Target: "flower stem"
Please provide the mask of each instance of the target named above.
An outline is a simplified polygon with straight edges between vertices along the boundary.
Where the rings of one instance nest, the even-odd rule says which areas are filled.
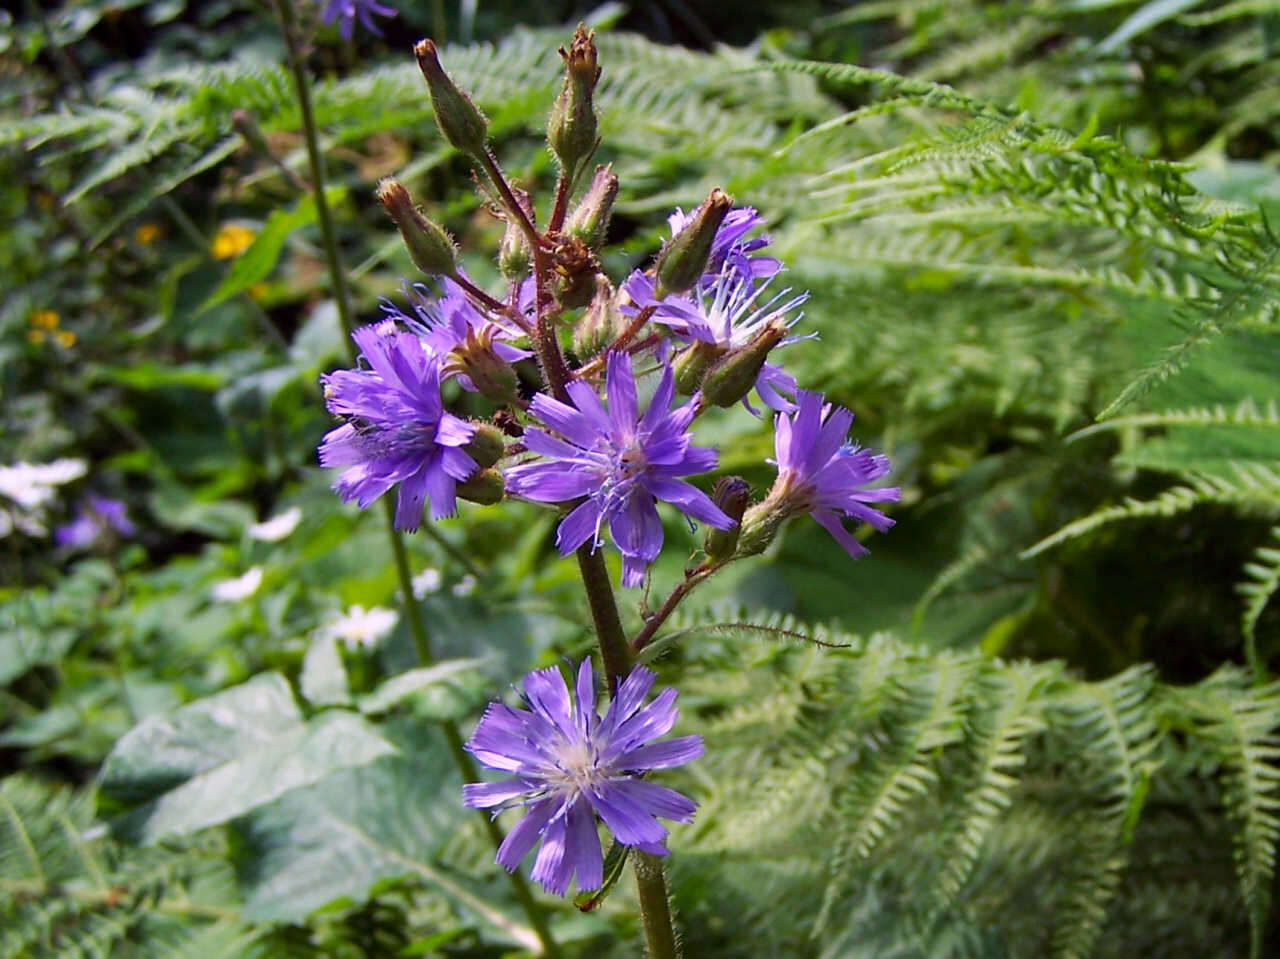
[[[681,953],[676,941],[661,859],[653,855],[636,851],[633,856],[647,949],[649,959],[678,959]]]
[[[309,79],[302,61],[301,46],[290,0],[274,0],[279,15],[300,110],[321,234],[341,325],[349,333],[352,327],[349,293],[329,209],[324,195],[325,175],[311,100]],[[419,607],[413,598],[411,573],[402,535],[394,526],[395,510],[390,498],[383,497],[390,542],[401,590],[403,606],[419,661],[424,667],[434,661]],[[544,913],[519,873],[509,873],[509,879],[515,895],[540,941],[545,956],[557,959],[562,955],[551,933]],[[455,723],[450,721],[440,724],[454,762],[465,782],[479,779],[475,767],[463,746],[463,739]],[[477,810],[496,849],[505,839],[499,826],[482,810]]]

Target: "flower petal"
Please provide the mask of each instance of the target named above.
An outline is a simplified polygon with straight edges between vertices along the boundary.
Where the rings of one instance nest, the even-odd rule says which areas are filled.
[[[547,799],[533,805],[507,836],[496,852],[495,862],[512,873],[518,867],[557,810],[559,803],[557,799]]]

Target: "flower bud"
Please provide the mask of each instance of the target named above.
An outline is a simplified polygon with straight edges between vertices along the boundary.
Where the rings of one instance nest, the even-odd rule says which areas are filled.
[[[621,333],[624,325],[616,304],[613,289],[607,277],[598,273],[595,278],[595,294],[588,308],[575,326],[573,333],[573,347],[579,360],[586,361],[593,358],[605,350]]]
[[[570,217],[564,232],[570,236],[581,241],[594,252],[598,253],[605,243],[614,203],[618,193],[619,181],[610,166],[597,166],[591,185]]]
[[[681,293],[691,289],[705,272],[717,231],[733,205],[733,200],[718,187],[713,189],[707,198],[682,229],[659,252],[655,266],[655,296],[662,298],[671,293]]]
[[[436,46],[431,39],[423,39],[414,46],[414,53],[428,85],[433,108],[439,128],[447,141],[457,149],[477,157],[484,154],[486,147],[487,122],[483,115],[467,96],[455,86],[440,64]]]
[[[714,406],[729,407],[745,397],[754,386],[769,353],[785,337],[787,330],[785,323],[779,319],[767,324],[757,332],[750,342],[727,353],[706,371],[702,381],[701,390],[704,400]]]
[[[444,361],[442,371],[447,374],[467,377],[475,391],[499,404],[511,401],[517,394],[518,380],[514,369],[494,349],[494,334],[498,331],[496,327],[486,323],[478,328],[471,328],[466,337],[451,350]]]
[[[594,254],[583,241],[568,236],[552,250],[552,266],[555,276],[552,286],[552,293],[558,303],[565,309],[572,309],[584,306],[591,301],[595,291],[595,277],[599,272],[599,264]]]
[[[742,517],[735,556],[740,558],[756,555],[762,552],[772,543],[788,514],[771,496],[749,508]]]
[[[672,363],[675,385],[678,392],[684,395],[690,395],[698,390],[708,369],[724,352],[715,344],[703,341],[696,341],[676,355]]]
[[[388,177],[380,181],[375,195],[396,224],[415,265],[427,275],[453,275],[456,271],[456,249],[450,237],[441,227],[424,216],[414,203],[409,191],[396,178]]]
[[[721,477],[717,482],[712,497],[716,505],[737,523],[728,530],[719,530],[709,526],[704,541],[704,550],[711,561],[720,562],[730,559],[737,549],[743,516],[746,510],[750,496],[749,484],[739,476]]]
[[[481,470],[491,467],[501,459],[505,453],[505,438],[503,433],[491,423],[483,421],[475,421],[471,423],[475,431],[470,441],[463,448],[466,453],[471,456]]]
[[[466,480],[456,484],[456,495],[461,499],[482,505],[493,505],[503,500],[505,493],[504,477],[498,469],[489,468],[479,470]]]
[[[526,237],[519,223],[509,216],[506,216],[506,228],[500,245],[498,258],[500,270],[505,278],[511,281],[522,279],[529,271],[531,257]],[[514,186],[510,189],[531,223],[534,222],[534,214],[528,193]]]
[[[572,183],[583,165],[597,148],[597,120],[592,100],[593,92],[600,75],[593,32],[588,32],[583,24],[578,24],[568,51],[561,47],[559,52],[565,62],[566,71],[562,87],[550,114],[547,131],[548,144],[562,166],[563,175]]]

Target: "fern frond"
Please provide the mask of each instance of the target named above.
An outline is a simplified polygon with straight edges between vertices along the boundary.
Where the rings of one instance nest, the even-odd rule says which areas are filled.
[[[1254,555],[1254,560],[1243,567],[1247,580],[1237,585],[1237,590],[1246,600],[1241,623],[1247,649],[1256,649],[1256,627],[1263,610],[1280,585],[1280,549],[1265,545],[1259,547]],[[1271,531],[1272,540],[1280,543],[1280,526],[1274,526]],[[1250,657],[1251,664],[1256,670],[1259,666],[1256,651]]]

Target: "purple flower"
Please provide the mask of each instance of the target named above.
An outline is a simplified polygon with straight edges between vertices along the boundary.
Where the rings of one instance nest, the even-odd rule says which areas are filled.
[[[413,316],[407,315],[391,302],[383,300],[382,308],[389,320],[402,322],[412,331],[418,334],[427,348],[440,358],[442,379],[456,376],[460,385],[469,392],[483,392],[497,379],[515,379],[509,365],[533,355],[530,351],[518,348],[507,342],[521,334],[484,317],[475,307],[460,286],[450,279],[442,278],[445,296],[436,298],[423,283],[406,287],[405,292],[413,311]]]
[[[804,315],[787,316],[808,299],[808,292],[787,298],[790,289],[784,289],[763,303],[758,303],[770,280],[755,285],[752,278],[727,269],[714,283],[699,283],[692,296],[668,296],[661,300],[655,299],[653,279],[639,271],[634,272],[623,286],[632,303],[621,308],[624,314],[633,315],[641,308],[655,306],[653,321],[669,326],[684,343],[707,343],[717,355],[748,348],[771,326],[778,326],[777,336],[797,322]],[[794,395],[797,388],[794,378],[777,365],[766,362],[760,370],[754,387],[764,404],[775,411],[792,411],[795,406],[781,394]],[[815,335],[787,336],[780,339],[774,348],[780,348]]]
[[[778,476],[766,500],[752,510],[777,510],[787,516],[808,513],[854,558],[869,552],[843,527],[843,517],[864,521],[880,532],[887,531],[895,522],[866,504],[897,501],[901,495],[898,487],[865,489],[866,485],[887,476],[890,470],[888,458],[847,442],[847,434],[854,417],[849,410],[824,403],[822,395],[802,390],[797,395],[798,410],[791,417],[780,413],[775,420],[775,451]]]
[[[462,448],[473,438],[474,426],[444,411],[440,393],[440,359],[428,351],[416,335],[396,330],[388,322],[360,328],[352,334],[369,369],[339,370],[322,377],[327,409],[350,420],[326,434],[319,450],[320,464],[326,467],[348,467],[333,485],[344,501],[355,500],[362,510],[396,484],[400,484],[395,520],[396,529],[416,530],[420,523],[424,499],[429,499],[432,520],[451,515],[456,511],[456,482],[467,479],[478,466]]]
[[[373,0],[327,0],[321,15],[324,25],[330,25],[340,20],[340,33],[344,40],[350,40],[353,33],[354,22],[358,18],[362,26],[377,37],[383,35],[372,19],[373,15],[384,17],[394,17],[398,13],[395,9],[384,6]]]
[[[750,206],[730,210],[717,231],[702,284],[708,284],[723,275],[734,275],[750,283],[755,278],[769,278],[782,269],[780,261],[771,257],[750,255],[770,243],[767,237],[756,237],[746,241],[742,239],[745,234],[763,224],[763,219]],[[685,214],[680,207],[667,217],[673,236],[677,235],[688,222],[693,214]]]
[[[56,528],[54,532],[55,543],[59,546],[81,549],[90,547],[111,531],[125,537],[134,536],[137,527],[128,518],[125,504],[121,501],[93,494],[89,494],[71,523]]]
[[[717,464],[714,449],[691,446],[688,429],[697,409],[693,401],[670,411],[674,390],[673,371],[665,365],[657,388],[643,416],[638,411],[635,379],[626,353],[608,354],[606,382],[608,412],[589,383],[577,380],[567,386],[572,406],[539,393],[533,400],[530,411],[564,438],[534,428],[525,432],[524,441],[529,450],[551,459],[515,467],[506,473],[507,490],[535,501],[558,503],[587,497],[560,522],[556,543],[562,555],[568,555],[589,539],[598,544],[600,526],[607,521],[613,539],[623,554],[623,586],[641,586],[647,565],[657,557],[663,542],[663,530],[655,505],[656,498],[672,503],[686,514],[722,530],[735,524],[706,494],[677,477],[709,471]]]
[[[522,683],[527,711],[492,702],[465,747],[486,767],[510,774],[512,779],[464,785],[463,804],[473,808],[528,807],[525,815],[497,850],[496,862],[513,872],[540,836],[542,840],[531,877],[554,895],[565,895],[576,872],[578,891],[600,889],[603,879],[602,852],[596,825],[597,814],[620,843],[657,855],[665,855],[667,831],[657,818],[690,823],[697,804],[681,794],[641,778],[650,770],[676,767],[700,757],[704,750],[698,735],[653,742],[671,730],[677,718],[676,691],[667,687],[647,707],[642,705],[656,674],[637,666],[620,685],[602,720],[597,714],[594,672],[589,659],[582,662],[576,677],[576,703],[572,700],[561,672],[555,667],[529,673]]]

